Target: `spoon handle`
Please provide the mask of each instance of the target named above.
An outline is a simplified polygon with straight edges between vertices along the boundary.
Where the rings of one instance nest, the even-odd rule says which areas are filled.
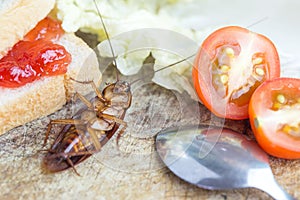
[[[271,178],[274,180],[269,179],[268,183],[263,185],[259,185],[259,187],[255,187],[259,189],[260,189],[264,191],[274,198],[274,199],[279,200],[296,200],[296,199],[286,192],[276,181],[273,177]]]

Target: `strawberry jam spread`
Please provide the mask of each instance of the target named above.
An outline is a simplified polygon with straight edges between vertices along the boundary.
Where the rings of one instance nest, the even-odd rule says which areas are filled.
[[[16,88],[39,79],[44,76],[54,76],[63,74],[67,72],[67,67],[71,61],[71,56],[62,45],[54,44],[64,32],[59,22],[47,17],[38,23],[38,25],[25,36],[23,40],[14,45],[7,55],[0,60],[0,86],[11,88]]]

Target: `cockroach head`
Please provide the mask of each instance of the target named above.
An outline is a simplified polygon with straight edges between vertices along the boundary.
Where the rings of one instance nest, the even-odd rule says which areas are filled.
[[[128,82],[124,81],[118,81],[115,83],[114,92],[114,93],[118,93],[129,92],[130,90],[130,84]]]

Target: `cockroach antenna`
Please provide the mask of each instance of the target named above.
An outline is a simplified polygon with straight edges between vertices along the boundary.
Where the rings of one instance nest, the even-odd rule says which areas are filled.
[[[181,63],[195,56],[197,54],[193,54],[193,55],[187,57],[183,59],[168,65],[155,71],[154,70],[154,74],[160,71],[164,70],[173,66]],[[146,76],[142,76],[142,77],[131,82],[130,85],[131,85],[143,79],[144,78],[148,77]]]
[[[254,26],[262,22],[267,20],[268,19],[267,15],[266,17],[262,18],[259,20],[247,26],[246,28],[249,28]]]
[[[153,72],[155,73],[163,70],[173,66],[181,63],[195,56],[197,54],[193,54],[193,55],[187,57],[181,60],[166,66],[162,68],[155,71]]]
[[[94,3],[99,17],[101,21],[101,23],[103,27],[104,31],[108,41],[109,45],[113,58],[113,63],[115,66],[116,68],[117,66],[116,57],[114,52],[110,38],[108,34],[108,32],[103,19],[102,15],[98,6],[96,2],[96,0],[93,0]],[[119,74],[117,73],[116,72],[117,80],[119,80]]]

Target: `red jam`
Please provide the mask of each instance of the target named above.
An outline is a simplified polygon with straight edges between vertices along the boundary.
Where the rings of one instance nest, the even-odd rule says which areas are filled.
[[[14,45],[7,55],[0,60],[0,86],[11,88],[16,88],[39,79],[43,76],[53,76],[63,74],[67,72],[67,67],[71,61],[71,56],[63,46],[53,43],[53,41],[57,40],[64,32],[59,22],[47,17],[43,20],[32,30],[25,36],[23,40]]]

